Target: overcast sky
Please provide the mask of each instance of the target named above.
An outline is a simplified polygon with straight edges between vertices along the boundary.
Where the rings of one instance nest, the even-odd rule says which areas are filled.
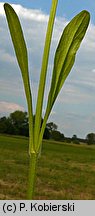
[[[90,132],[95,132],[95,0],[79,0],[81,1],[72,0],[72,4],[70,0],[59,0],[56,19],[53,36],[50,57],[48,71],[47,81],[43,111],[43,115],[45,109],[50,82],[53,64],[54,54],[56,48],[63,29],[70,20],[74,16],[79,12],[84,9],[88,10],[91,15],[91,19],[90,23],[89,28],[78,52],[74,66],[61,91],[58,97],[54,106],[51,114],[49,120],[54,122],[58,125],[58,129],[66,136],[72,137],[73,133],[80,137],[86,138],[84,137]],[[35,0],[25,1],[7,1],[10,3],[14,3],[13,7],[17,13],[21,21],[22,27],[24,32],[26,43],[28,48],[29,62],[29,67],[30,75],[33,97],[33,107],[35,111],[35,108],[37,93],[38,84],[40,72],[41,62],[45,36],[46,29],[51,0],[46,1],[42,0]],[[13,47],[7,25],[3,8],[3,3],[1,0],[0,5],[0,116],[7,115],[11,112],[18,109],[27,111],[27,106],[22,82],[21,75],[14,53]]]

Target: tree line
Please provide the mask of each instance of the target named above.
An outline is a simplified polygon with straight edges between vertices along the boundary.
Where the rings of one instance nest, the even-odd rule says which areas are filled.
[[[4,116],[0,118],[0,133],[2,134],[19,135],[25,136],[28,137],[29,135],[29,129],[28,114],[29,113],[25,112],[17,110],[9,115],[8,117]],[[68,143],[72,142],[76,144],[80,144],[80,142],[86,143],[90,145],[91,144],[95,144],[95,133],[91,133],[87,134],[86,138],[84,139],[78,138],[77,135],[74,134],[72,137],[73,138],[65,137],[64,134],[59,131],[58,132],[58,127],[55,123],[51,122],[50,122],[46,124],[46,126],[43,138],[46,139],[52,139],[56,141],[68,142]],[[41,120],[41,124],[42,126],[43,119]],[[34,115],[34,119],[35,121],[35,117]]]

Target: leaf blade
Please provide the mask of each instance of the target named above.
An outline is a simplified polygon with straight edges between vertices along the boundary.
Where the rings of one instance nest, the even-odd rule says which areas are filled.
[[[20,68],[22,72],[22,74],[25,69],[26,69],[27,72],[28,70],[27,50],[25,42],[23,35],[22,29],[18,18],[17,15],[11,6],[7,3],[5,3],[4,6],[4,8],[8,24],[11,36],[13,42],[14,48],[18,62]]]
[[[90,19],[90,15],[88,11],[82,11],[72,19],[68,25],[65,28],[62,35],[57,48],[55,55],[53,72],[50,90],[49,92],[47,105],[45,114],[41,130],[39,140],[40,143],[41,138],[43,135],[46,123],[52,108],[58,94],[63,85],[64,81],[65,83],[66,78],[70,72],[75,60],[75,56],[77,51],[84,36],[86,32],[87,28],[89,24]],[[76,25],[77,23],[77,27]]]
[[[32,148],[33,152],[34,151],[33,144],[33,119],[32,102],[32,97],[30,87],[29,79],[28,64],[28,57],[26,44],[24,38],[23,33],[19,19],[16,13],[12,7],[7,3],[5,3],[4,6],[4,8],[8,24],[8,25],[14,48],[17,59],[21,72],[23,80],[25,91],[28,107],[29,117],[29,121],[30,145],[30,149]]]
[[[53,72],[52,81],[50,90],[50,94],[49,92],[51,99],[51,105],[52,107],[54,103],[57,96],[59,92],[62,87],[63,83],[64,83],[66,78],[71,70],[72,67],[74,63],[76,54],[78,49],[85,34],[89,23],[90,17],[89,13],[86,11],[82,11],[71,20],[70,22],[65,28],[62,35],[56,51],[55,55]]]

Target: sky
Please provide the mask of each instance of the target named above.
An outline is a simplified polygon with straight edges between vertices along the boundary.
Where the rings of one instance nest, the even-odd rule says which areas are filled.
[[[85,37],[83,41],[77,54],[76,59],[74,66],[65,82],[65,83],[55,103],[48,121],[52,121],[58,125],[58,129],[66,136],[72,137],[75,133],[78,137],[85,138],[87,134],[91,132],[95,132],[95,0],[82,0],[78,1],[74,0],[59,0],[58,5],[51,47],[48,69],[47,81],[46,86],[43,109],[43,115],[44,115],[50,84],[52,72],[54,56],[55,51],[59,40],[63,30],[67,23],[78,13],[82,10],[87,10],[90,12],[91,18],[90,24]],[[33,108],[35,113],[36,102],[38,85],[44,44],[46,30],[49,14],[51,4],[51,0],[46,1],[42,0],[35,0],[25,1],[6,1],[11,4],[12,4],[20,19],[23,30],[28,51],[29,61],[29,69],[31,84],[31,88],[33,96]],[[20,71],[15,57],[14,51],[9,32],[3,8],[3,3],[4,2],[0,1],[0,117],[4,116],[4,115],[8,116],[13,111],[18,110],[27,111],[27,107],[25,95]]]

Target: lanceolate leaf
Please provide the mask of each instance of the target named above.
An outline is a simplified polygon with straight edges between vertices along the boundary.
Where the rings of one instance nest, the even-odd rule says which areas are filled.
[[[78,14],[78,15],[74,17],[71,21],[65,28],[62,35],[58,46],[55,55],[53,72],[52,79],[52,81],[49,95],[49,99],[51,102],[51,109],[52,107],[54,102],[65,80],[69,73],[70,72],[75,60],[75,56],[78,49],[83,38],[85,34],[89,23],[90,17],[89,13],[87,11],[83,11]]]
[[[23,34],[22,30],[18,17],[15,12],[13,8],[7,3],[5,3],[4,6],[5,11],[11,36],[13,43],[17,59],[19,66],[21,70],[23,80],[25,89],[26,96],[28,105],[29,115],[30,132],[31,140],[32,138],[31,144],[32,146],[33,142],[33,120],[32,103],[32,99],[31,95],[29,79],[28,66],[28,61],[27,50]]]
[[[12,7],[8,4],[6,3],[4,6],[5,11],[7,19],[10,32],[14,47],[15,51],[19,66],[21,70],[24,81],[25,81],[25,77],[27,81],[28,75],[28,65],[27,50],[25,42],[23,35],[23,34],[19,20],[15,12]]]
[[[41,138],[43,135],[43,134],[48,117],[51,111],[53,105],[60,90],[61,89],[66,78],[70,72],[75,60],[75,56],[77,51],[84,36],[86,32],[89,22],[90,18],[90,14],[86,11],[82,11],[72,19],[68,25],[65,28],[62,35],[57,48],[55,55],[54,61],[54,65],[52,79],[48,100],[46,111],[42,127],[40,134],[39,141],[39,146],[40,144]]]

